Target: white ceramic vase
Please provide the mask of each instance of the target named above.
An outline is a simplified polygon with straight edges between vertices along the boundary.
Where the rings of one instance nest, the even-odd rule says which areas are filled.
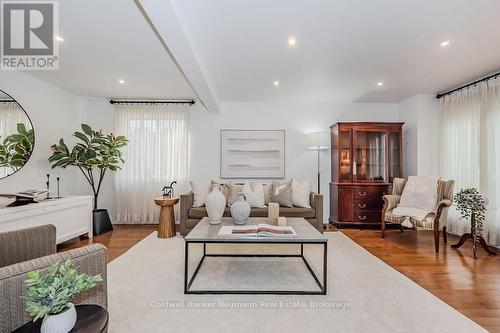
[[[246,202],[245,198],[243,193],[239,193],[241,194],[238,194],[237,199],[232,205],[230,211],[231,211],[231,215],[234,221],[234,224],[241,225],[241,224],[245,224],[250,215],[251,209],[250,205]]]
[[[209,222],[211,224],[220,224],[226,205],[226,200],[220,189],[220,185],[213,183],[211,192],[206,196],[205,204],[208,216]]]
[[[55,315],[46,315],[43,319],[40,332],[43,333],[68,333],[74,327],[76,323],[77,317],[76,311],[74,306],[71,302],[69,308],[65,312]]]

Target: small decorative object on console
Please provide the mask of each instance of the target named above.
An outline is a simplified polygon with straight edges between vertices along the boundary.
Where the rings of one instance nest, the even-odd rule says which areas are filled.
[[[230,209],[231,213],[232,218],[233,216],[234,224],[238,225],[245,224],[250,215],[251,209],[250,204],[246,203],[245,197],[243,193],[240,193],[237,198],[236,202],[233,203]]]
[[[58,177],[56,178],[57,182],[57,198],[61,198],[60,193],[60,178]]]
[[[213,183],[211,192],[206,196],[205,204],[210,224],[220,224],[225,208],[226,204],[226,200],[220,189],[220,185]]]
[[[6,206],[11,207],[20,206],[32,203],[36,203],[39,199],[40,200],[46,199],[44,197],[48,191],[44,189],[35,189],[31,190],[27,190],[15,193],[0,194],[0,197],[11,198],[15,198],[15,201]]]

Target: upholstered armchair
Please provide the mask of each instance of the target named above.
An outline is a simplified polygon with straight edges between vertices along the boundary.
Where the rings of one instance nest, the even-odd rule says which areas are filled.
[[[445,244],[447,243],[446,226],[446,220],[448,209],[452,205],[454,180],[450,180],[446,181],[442,180],[438,180],[437,199],[435,209],[422,220],[418,220],[414,218],[410,218],[410,222],[414,225],[414,229],[425,229],[434,231],[435,252],[439,253],[439,234],[441,230],[443,233],[443,240]],[[384,205],[382,212],[382,238],[386,237],[385,236],[386,223],[397,224],[401,225],[401,232],[403,232],[403,228],[402,223],[405,217],[393,215],[393,209],[396,208],[400,201],[407,180],[400,178],[394,178],[393,185],[392,194],[383,196]]]
[[[77,296],[73,302],[77,304],[98,304],[107,309],[107,286],[106,282],[107,248],[100,244],[94,244],[60,253],[56,253],[56,228],[52,225],[44,225],[31,228],[0,233],[0,333],[6,333],[12,331],[32,320],[25,309],[25,301],[22,297],[26,295],[25,282],[27,278],[27,273],[34,270],[44,271],[52,264],[70,259],[79,272],[93,275],[101,274],[103,281],[90,290]]]

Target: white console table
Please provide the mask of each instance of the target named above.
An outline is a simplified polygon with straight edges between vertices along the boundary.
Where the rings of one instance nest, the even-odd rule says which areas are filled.
[[[0,232],[20,229],[47,224],[53,224],[56,228],[57,244],[82,235],[88,235],[91,239],[93,230],[92,219],[92,196],[69,196],[63,198],[44,200],[37,203],[33,203],[22,206],[12,207],[7,207],[3,200],[0,206]]]

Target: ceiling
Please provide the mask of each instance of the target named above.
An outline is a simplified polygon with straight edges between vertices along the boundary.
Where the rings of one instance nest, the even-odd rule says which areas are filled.
[[[183,32],[204,78],[219,101],[304,102],[398,102],[413,95],[439,92],[500,69],[500,19],[500,0],[442,0],[438,1],[406,0],[167,0],[163,2],[137,0],[160,6],[168,2],[173,4]],[[38,78],[82,96],[105,98],[193,98],[197,96],[177,66],[184,59],[173,59],[164,49],[133,0],[66,0],[60,2],[60,31],[64,40],[60,48],[60,71],[27,72]],[[173,7],[163,6],[154,14],[169,21],[163,11]],[[289,48],[286,41],[291,35],[298,41],[295,47]],[[443,49],[439,44],[446,39],[452,43]],[[279,87],[272,86],[275,79],[280,81]],[[163,36],[173,36],[167,31],[162,31]],[[123,85],[118,83],[119,78],[127,81]],[[384,84],[380,87],[376,86],[381,80]]]
[[[441,0],[437,1],[407,0],[294,0],[174,0],[184,11],[192,42],[201,64],[222,101],[285,101],[318,102],[354,101],[363,102],[397,102],[416,94],[439,92],[500,68],[500,19],[500,0]],[[297,39],[295,48],[288,48],[287,41],[290,35]],[[443,49],[439,44],[446,39],[452,43]],[[278,89],[272,86],[274,80],[281,81]],[[385,82],[381,88],[375,84],[380,81]]]
[[[27,73],[81,96],[103,98],[194,98],[195,94],[161,44],[132,0],[66,0],[59,2],[60,34],[65,40],[60,45],[60,69],[56,71],[30,71]],[[125,84],[119,84],[120,79],[125,80]]]

